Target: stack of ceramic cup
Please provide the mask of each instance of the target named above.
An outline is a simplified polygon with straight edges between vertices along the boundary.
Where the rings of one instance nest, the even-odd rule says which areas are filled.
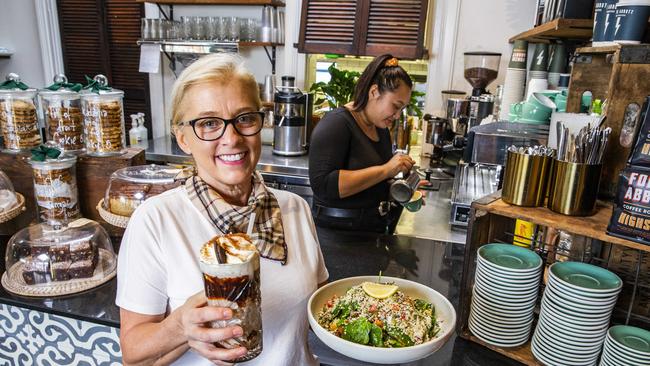
[[[536,44],[535,50],[533,55],[531,67],[529,73],[528,87],[526,93],[526,100],[534,93],[543,91],[548,89],[548,66],[549,54],[548,44]]]
[[[567,67],[568,58],[566,45],[562,43],[557,43],[553,49],[553,53],[552,53],[549,67],[549,71],[547,79],[548,83],[548,87],[554,89],[558,88],[561,74],[566,73]]]
[[[640,328],[622,325],[618,325],[609,329],[605,340],[604,347],[600,362],[600,366],[637,365],[650,365],[650,332]]]
[[[510,106],[523,100],[525,92],[528,41],[516,40],[514,44],[512,53],[506,74],[503,89],[503,93],[500,111],[499,120],[505,120],[512,121],[509,117]]]
[[[530,335],[533,319],[533,312],[537,299],[542,266],[542,260],[536,253],[528,249],[508,244],[488,244],[481,247],[478,252],[475,282],[469,319],[469,329],[471,333],[484,342],[500,347],[514,347],[526,343]]]
[[[557,262],[549,267],[548,282],[542,300],[539,319],[531,343],[531,350],[537,359],[548,365],[562,364],[581,365],[593,365],[598,358],[609,325],[611,314],[622,286],[622,280],[615,274],[603,268],[580,262]]]

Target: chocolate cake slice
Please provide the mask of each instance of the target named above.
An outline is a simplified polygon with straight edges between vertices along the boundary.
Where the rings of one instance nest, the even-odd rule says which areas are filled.
[[[62,262],[70,260],[70,249],[68,244],[58,244],[50,246],[49,251],[50,260],[53,262]]]
[[[49,261],[43,261],[36,258],[30,256],[24,259],[24,264],[22,276],[26,284],[32,285],[50,282]]]
[[[71,261],[66,261],[62,262],[52,262],[50,268],[51,276],[53,281],[66,281],[70,279],[69,269],[71,264]]]
[[[71,278],[88,278],[92,277],[94,272],[94,267],[91,259],[79,261],[72,263],[68,271]]]
[[[75,262],[85,260],[92,260],[94,255],[92,246],[89,240],[83,240],[79,241],[69,243],[70,255],[71,262]]]

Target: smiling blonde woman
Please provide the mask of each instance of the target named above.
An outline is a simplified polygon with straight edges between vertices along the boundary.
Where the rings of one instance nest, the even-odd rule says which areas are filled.
[[[215,54],[201,58],[182,72],[172,90],[172,126],[181,149],[193,156],[197,172],[184,185],[148,200],[135,211],[126,230],[119,253],[117,305],[121,308],[121,342],[124,364],[134,364],[223,365],[247,353],[245,348],[224,349],[215,347],[212,343],[242,335],[239,325],[216,329],[205,327],[206,322],[231,318],[231,309],[207,306],[197,257],[202,244],[215,236],[233,232],[245,232],[253,212],[255,217],[251,236],[260,254],[263,337],[263,353],[245,365],[317,365],[307,345],[308,327],[306,305],[308,298],[328,277],[308,204],[296,194],[267,188],[255,168],[261,153],[260,131],[263,123],[257,82],[236,55]]]

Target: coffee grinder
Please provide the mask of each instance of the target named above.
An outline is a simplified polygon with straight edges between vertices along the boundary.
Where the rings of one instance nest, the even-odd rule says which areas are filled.
[[[281,81],[282,85],[276,89],[274,97],[275,106],[274,109],[274,124],[273,151],[274,154],[285,156],[299,156],[307,153],[310,134],[312,109],[313,105],[313,98],[312,94],[301,92],[295,85],[295,78],[292,76],[282,76]]]
[[[471,84],[473,88],[471,96],[469,97],[468,124],[468,129],[480,125],[482,120],[492,114],[494,105],[494,96],[486,90],[487,86],[497,78],[501,55],[500,53],[484,52],[466,52],[464,55],[464,61],[465,65],[464,74],[465,79]]]

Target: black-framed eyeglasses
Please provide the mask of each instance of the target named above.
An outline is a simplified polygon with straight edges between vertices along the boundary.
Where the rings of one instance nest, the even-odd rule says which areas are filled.
[[[228,125],[231,124],[237,133],[243,136],[253,136],[260,132],[263,126],[265,112],[256,111],[258,112],[249,112],[241,114],[231,119],[225,119],[218,117],[203,117],[180,123],[181,126],[190,125],[198,138],[204,141],[213,141],[222,137]]]

